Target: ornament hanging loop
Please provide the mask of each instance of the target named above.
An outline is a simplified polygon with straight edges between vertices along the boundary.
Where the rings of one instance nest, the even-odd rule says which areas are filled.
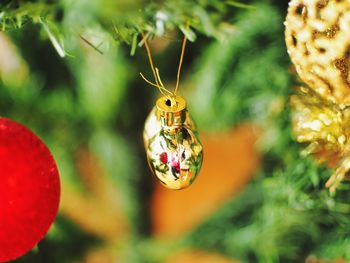
[[[187,39],[185,35],[183,39],[181,54],[180,57],[180,59],[178,67],[177,78],[176,87],[174,93],[175,97],[179,88],[179,84],[180,80],[181,72],[182,65],[185,51],[187,42]]]
[[[169,102],[167,103],[172,105],[176,105],[176,97],[179,87],[181,72],[187,41],[187,39],[185,35],[183,39],[181,53],[178,67],[176,84],[174,93],[172,92],[165,87],[161,79],[159,69],[156,67],[154,65],[151,52],[147,41],[148,35],[143,35],[145,34],[141,33],[143,38],[141,42],[142,43],[144,43],[148,57],[149,62],[151,67],[155,82],[149,81],[140,71],[140,74],[143,80],[147,83],[154,87],[158,88],[160,92],[163,96],[168,97]]]

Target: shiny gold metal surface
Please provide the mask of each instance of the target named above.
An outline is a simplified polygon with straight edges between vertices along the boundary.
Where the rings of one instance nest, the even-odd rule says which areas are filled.
[[[350,107],[343,108],[332,102],[324,99],[318,94],[309,88],[301,87],[298,90],[298,94],[291,97],[293,128],[294,133],[298,142],[303,143],[307,143],[310,145],[302,152],[306,155],[311,154],[317,159],[319,163],[325,163],[332,167],[337,167],[334,173],[328,181],[326,185],[331,192],[335,192],[341,181],[347,177],[350,170]]]
[[[146,120],[143,135],[148,162],[152,171],[155,176],[165,187],[175,190],[183,189],[191,185],[198,174],[203,160],[203,150],[193,121],[189,113],[186,108],[186,101],[180,96],[173,97],[167,96],[162,96],[158,101]]]

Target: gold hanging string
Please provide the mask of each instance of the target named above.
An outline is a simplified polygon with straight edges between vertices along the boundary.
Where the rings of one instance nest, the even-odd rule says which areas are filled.
[[[158,68],[154,66],[154,65],[150,49],[147,41],[148,35],[143,35],[145,34],[141,33],[143,38],[141,42],[139,43],[144,43],[147,53],[149,62],[154,76],[155,82],[156,83],[154,83],[149,80],[141,73],[140,74],[140,75],[144,81],[154,87],[158,88],[162,95],[167,97],[171,101],[171,105],[175,105],[176,103],[176,95],[179,88],[180,79],[182,66],[187,40],[186,36],[185,35],[182,44],[182,46],[180,58],[177,74],[177,78],[175,90],[176,91],[172,92],[165,88],[160,76],[160,72]]]
[[[166,89],[161,80],[158,68],[156,67],[154,67],[154,65],[151,53],[147,40],[147,36],[145,36],[142,32],[143,40],[140,42],[143,42],[145,46],[147,53],[149,61],[154,77],[156,83],[153,83],[146,78],[144,76],[142,73],[140,73],[141,77],[150,85],[158,88],[162,95],[167,96],[174,96],[174,94],[170,91]]]
[[[174,93],[175,97],[176,96],[179,86],[181,72],[182,62],[183,64],[183,59],[185,51],[187,40],[186,36],[184,36],[183,43],[182,42],[182,47],[180,59],[178,69],[177,76],[176,87]]]
[[[152,86],[157,88],[160,89],[161,93],[165,96],[167,95],[162,92],[163,91],[169,93],[170,97],[171,96],[174,94],[165,88],[154,83],[153,83],[150,81],[140,72],[139,75],[140,73],[140,75],[144,81]]]
[[[153,63],[151,52],[148,44],[147,37],[142,33],[141,33],[143,38],[142,42],[143,42],[147,52],[149,62],[155,79],[157,86],[159,86],[159,84],[157,78],[155,69]]]
[[[159,69],[157,68],[155,68],[157,77],[158,79],[158,81],[161,87],[165,89],[165,87],[160,77]],[[169,91],[166,89],[166,90],[172,94],[173,94],[173,93]]]

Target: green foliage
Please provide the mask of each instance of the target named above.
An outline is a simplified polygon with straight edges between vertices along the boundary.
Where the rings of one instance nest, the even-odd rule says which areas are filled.
[[[72,1],[64,0],[55,3],[37,0],[29,3],[18,1],[6,1],[0,4],[0,16],[1,30],[4,31],[22,27],[27,21],[40,24],[61,56],[70,51],[64,49],[64,44],[71,36],[86,38],[92,46],[99,50],[99,46],[103,41],[106,45],[106,39],[100,38],[101,32],[107,32],[111,37],[108,42],[123,42],[131,46],[131,50],[133,54],[138,43],[137,38],[141,32],[147,32],[152,36],[166,36],[167,32],[179,28],[191,41],[195,41],[197,32],[220,39],[224,38],[232,28],[231,21],[226,17],[231,17],[235,11],[235,7],[251,8],[251,6],[234,1],[222,1],[218,0],[202,1],[171,0],[161,1],[146,1],[142,0],[132,1],[124,0],[120,1],[100,0],[87,1],[81,0]]]
[[[290,84],[289,74],[281,64],[286,64],[285,49],[282,38],[275,37],[283,34],[281,28],[282,20],[276,9],[265,5],[255,5],[255,9],[249,12],[244,12],[236,17],[236,29],[232,36],[223,43],[217,42],[209,46],[202,57],[198,59],[197,64],[192,82],[195,87],[191,95],[191,102],[199,107],[193,109],[193,113],[200,127],[207,127],[216,129],[230,127],[246,118],[259,118],[265,121],[276,109],[280,105],[287,99],[285,94]]]
[[[218,250],[234,258],[239,258],[244,262],[303,262],[307,256],[314,253],[323,259],[334,259],[342,257],[349,260],[348,230],[350,221],[346,220],[350,207],[347,203],[349,185],[343,184],[343,191],[334,198],[330,197],[324,185],[331,172],[323,167],[318,167],[311,158],[300,157],[302,148],[296,145],[291,133],[288,99],[290,88],[294,84],[287,69],[289,62],[283,40],[282,18],[274,7],[263,5],[256,5],[256,9],[237,16],[237,31],[230,41],[223,44],[215,43],[209,46],[197,63],[196,72],[191,80],[193,89],[190,93],[192,105],[200,105],[191,109],[200,127],[216,130],[229,127],[246,120],[253,121],[264,128],[266,132],[259,145],[264,154],[263,165],[259,177],[237,198],[227,204],[199,228],[188,236],[188,241],[192,246]]]
[[[4,31],[22,27],[25,23],[33,21],[34,22],[38,22],[42,16],[51,16],[56,10],[55,6],[46,4],[46,1],[36,1],[35,3],[29,2],[18,1],[14,1],[8,0],[10,1],[2,1],[0,4],[0,12],[1,30]]]

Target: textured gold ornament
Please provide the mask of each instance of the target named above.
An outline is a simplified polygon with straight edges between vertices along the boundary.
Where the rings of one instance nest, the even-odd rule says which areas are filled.
[[[191,185],[198,174],[202,165],[203,155],[203,151],[195,125],[187,109],[186,101],[181,97],[177,95],[179,84],[181,68],[187,39],[184,37],[177,75],[176,90],[172,92],[165,88],[162,82],[158,68],[154,67],[150,50],[147,41],[147,37],[143,35],[143,40],[146,48],[151,68],[155,79],[155,84],[148,80],[140,73],[142,78],[149,84],[159,89],[163,96],[157,100],[156,105],[150,113],[146,120],[143,134],[144,144],[149,165],[153,173],[160,183],[169,189],[178,190],[186,188]]]
[[[347,173],[350,169],[350,108],[341,108],[336,104],[323,98],[312,90],[308,88],[300,87],[299,94],[291,97],[291,102],[293,109],[293,130],[299,143],[309,143],[309,146],[305,149],[304,153],[314,155],[319,163],[326,163],[331,167],[336,167],[335,172],[325,185],[330,188],[330,191],[334,193],[339,184],[347,175]]]
[[[143,136],[148,162],[152,171],[155,176],[162,184],[168,188],[175,190],[183,189],[189,186],[194,180],[198,174],[201,167],[203,156],[202,146],[199,140],[197,131],[190,115],[186,108],[186,101],[181,97],[177,96],[172,100],[166,96],[159,98],[154,108],[149,115],[146,121]]]
[[[325,163],[337,169],[325,185],[334,193],[342,179],[346,178],[350,168],[350,77],[350,1],[346,0],[291,0],[285,24],[285,35],[288,52],[299,76],[309,87],[298,87],[298,94],[291,97],[291,103],[293,110],[293,129],[298,141],[304,143],[310,143],[305,153],[314,155],[320,163]]]
[[[350,1],[346,0],[292,0],[289,5],[288,14],[285,23],[285,36],[289,54],[301,79],[311,88],[317,92],[320,96],[340,105],[350,105],[350,66],[349,62],[350,50]]]

